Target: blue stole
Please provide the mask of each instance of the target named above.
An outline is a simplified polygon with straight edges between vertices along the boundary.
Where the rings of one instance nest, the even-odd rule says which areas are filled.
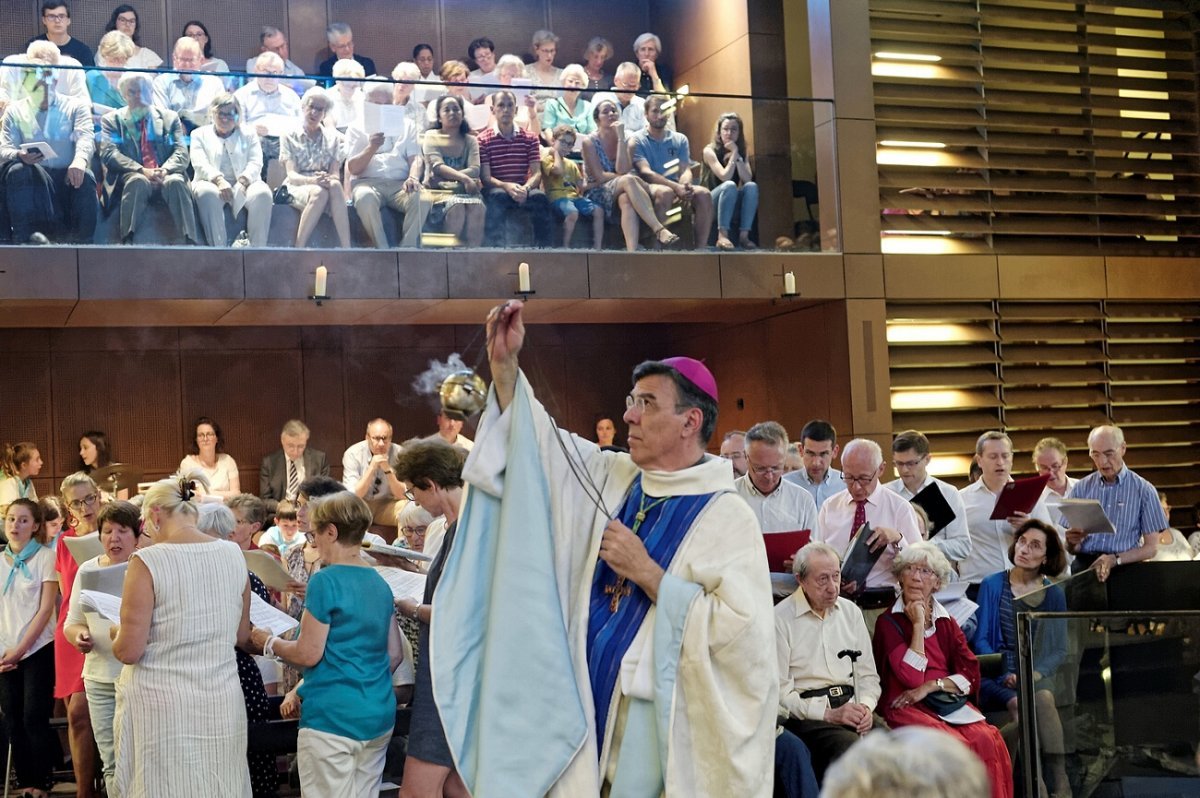
[[[601,559],[594,574],[588,624],[587,651],[590,678],[595,709],[598,754],[603,745],[608,713],[623,657],[639,630],[651,604],[648,595],[633,582],[624,583],[630,592],[622,598],[611,591],[619,576]],[[674,497],[649,508],[637,531],[652,559],[665,571],[695,519],[708,503],[714,493]],[[617,518],[632,530],[644,496],[640,476],[635,480]],[[611,609],[613,601],[619,601],[615,611]]]

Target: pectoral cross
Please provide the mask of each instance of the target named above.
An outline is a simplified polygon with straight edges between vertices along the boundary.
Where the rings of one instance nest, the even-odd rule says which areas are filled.
[[[631,587],[626,583],[626,578],[619,576],[614,584],[604,586],[604,594],[611,596],[609,607],[611,613],[615,613],[619,607],[621,599],[630,595],[632,591]]]

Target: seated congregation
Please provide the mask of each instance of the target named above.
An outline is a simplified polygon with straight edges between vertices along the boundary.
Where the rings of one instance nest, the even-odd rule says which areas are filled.
[[[419,44],[389,71],[377,71],[375,60],[355,52],[350,26],[334,22],[326,32],[331,57],[310,74],[289,60],[288,39],[277,27],[262,28],[261,50],[236,71],[212,54],[212,41],[201,21],[188,22],[166,61],[138,44],[138,13],[131,5],[118,6],[95,52],[69,34],[70,7],[47,0],[42,9],[46,32],[0,66],[0,244],[115,244],[281,247],[558,247],[646,249],[681,246],[752,249],[759,194],[740,116],[724,112],[713,124],[712,140],[697,152],[674,126],[677,104],[666,67],[656,65],[663,44],[652,32],[638,37],[630,59],[605,72],[614,48],[604,37],[593,38],[581,63],[555,66],[558,38],[548,30],[535,32],[529,57],[499,53],[487,36],[472,40],[464,60],[447,60],[437,69],[430,46]]]
[[[464,795],[428,691],[432,604],[463,501],[465,459],[472,444],[454,413],[441,413],[430,437],[396,444],[388,421],[375,418],[342,458],[342,480],[333,480],[326,454],[307,446],[310,430],[297,419],[283,425],[279,448],[262,459],[258,495],[246,494],[218,422],[203,416],[176,475],[138,490],[106,480],[113,453],[106,435],[92,430],[80,437],[81,471],[64,478],[58,496],[38,498],[32,484],[43,463],[32,441],[5,447],[0,491],[7,545],[0,561],[0,579],[6,585],[0,701],[19,787],[36,797],[50,789],[58,744],[49,726],[53,697],[65,698],[77,781],[88,785],[91,763],[83,748],[96,745],[108,796],[187,794],[196,774],[184,764],[197,745],[223,763],[209,775],[225,794],[275,795],[285,784],[279,751],[263,744],[271,722],[300,718],[293,767],[305,795],[375,795],[385,772],[411,795]],[[1012,480],[1013,442],[1001,431],[984,432],[975,447],[981,477],[959,490],[928,473],[929,441],[915,429],[895,436],[891,461],[899,478],[885,484],[883,451],[872,440],[854,439],[840,449],[832,425],[814,419],[793,445],[782,425],[769,420],[726,435],[719,450],[732,469],[733,491],[745,501],[765,536],[807,529],[812,540],[784,561],[794,576],[771,573],[779,696],[775,795],[816,796],[821,782],[837,782],[837,763],[882,732],[921,726],[967,751],[993,796],[1013,796],[1017,730],[1028,715],[1020,705],[1016,614],[1068,609],[1061,580],[1073,573],[1104,582],[1115,568],[1137,568],[1139,560],[1192,559],[1191,543],[1171,528],[1154,487],[1124,465],[1124,433],[1115,426],[1095,427],[1088,440],[1095,471],[1079,480],[1067,475],[1067,448],[1054,437],[1041,440],[1030,458],[1046,481],[1032,508],[997,521],[987,516]],[[1061,713],[1072,712],[1080,655],[1066,639],[1064,621],[1038,621],[1032,663],[1037,742],[1047,795],[1078,795]],[[1064,497],[1109,499],[1121,490],[1115,536],[1093,536],[1071,526],[1054,507]],[[119,624],[105,619],[80,597],[110,567],[125,572]],[[859,534],[877,557],[857,583],[843,578],[843,565]],[[423,589],[401,596],[363,565],[418,576]],[[250,624],[249,605],[276,607],[292,623],[281,632]],[[245,551],[273,557],[287,584],[265,585]],[[601,417],[595,430],[595,445],[622,451],[611,417]],[[186,712],[152,700],[161,689],[190,696]],[[934,491],[953,512],[934,522],[923,508]],[[79,562],[75,539],[92,535],[101,553]]]

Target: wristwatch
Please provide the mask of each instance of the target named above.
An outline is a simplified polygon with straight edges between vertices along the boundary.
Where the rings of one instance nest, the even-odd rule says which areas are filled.
[[[1115,564],[1114,562],[1114,564],[1118,566],[1121,565],[1121,560],[1120,555],[1119,553],[1114,555]]]
[[[942,678],[938,678],[936,681],[937,687],[940,691],[945,691]]]

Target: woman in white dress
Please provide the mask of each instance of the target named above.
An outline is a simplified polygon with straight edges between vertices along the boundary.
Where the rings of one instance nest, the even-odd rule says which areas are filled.
[[[131,556],[123,591],[121,622],[114,635],[113,654],[127,666],[118,678],[115,728],[116,784],[122,798],[156,798],[191,795],[251,798],[251,787],[246,766],[247,726],[233,647],[249,639],[249,583],[245,561],[236,545],[209,537],[197,530],[197,488],[206,482],[201,473],[159,481],[146,494],[142,510],[143,536],[152,544]]]
[[[202,471],[209,485],[204,493],[212,497],[222,499],[241,494],[238,467],[232,456],[224,453],[224,437],[220,426],[212,418],[201,416],[194,424],[194,433],[191,453],[182,459],[178,469],[178,474],[187,474],[194,471]]]

